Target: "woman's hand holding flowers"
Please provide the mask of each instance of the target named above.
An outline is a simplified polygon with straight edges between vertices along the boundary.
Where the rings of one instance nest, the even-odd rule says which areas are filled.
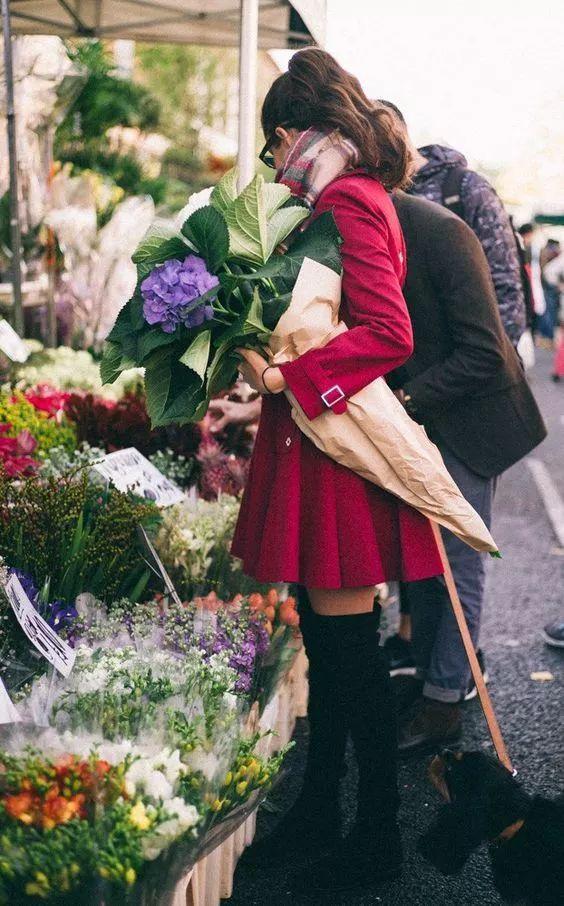
[[[242,348],[237,348],[237,352],[243,359],[239,369],[243,378],[253,389],[262,394],[281,393],[287,385],[281,370],[277,367],[270,366],[267,360],[255,350]]]

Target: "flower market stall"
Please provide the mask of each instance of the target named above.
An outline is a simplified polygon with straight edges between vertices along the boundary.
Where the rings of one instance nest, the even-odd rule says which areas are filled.
[[[2,665],[0,755],[0,822],[3,846],[0,874],[0,902],[75,902],[78,894],[90,903],[173,903],[183,896],[193,867],[192,898],[200,903],[207,882],[206,904],[228,887],[242,840],[251,841],[255,810],[279,772],[297,711],[303,708],[303,667],[295,664],[300,647],[295,602],[279,589],[252,590],[227,553],[239,501],[234,497],[211,501],[187,499],[167,510],[115,488],[91,470],[89,461],[64,460],[61,450],[73,451],[71,421],[32,407],[27,394],[5,405],[35,410],[40,426],[66,432],[54,461],[39,447],[0,478],[0,661]],[[138,525],[153,539],[157,562],[179,582],[175,600],[163,592],[163,581],[139,542]],[[300,676],[300,702],[291,701],[287,676],[292,667]],[[207,874],[220,859],[224,864],[212,883]],[[32,422],[21,433],[41,435]]]
[[[151,420],[140,370],[125,370],[111,386],[102,386],[98,362],[91,353],[63,347],[51,350],[26,340],[26,355],[0,355],[0,738],[0,903],[164,904],[211,906],[230,893],[237,857],[253,838],[256,810],[280,774],[296,716],[304,713],[307,693],[295,601],[286,588],[257,587],[228,554],[252,444],[252,433],[236,426],[214,434],[207,416],[183,427]],[[111,199],[112,219],[105,218],[107,187],[89,173],[77,179],[63,168],[51,180],[52,203],[48,223],[70,272],[65,286],[73,309],[83,321],[83,344],[98,345],[136,280],[129,257],[154,214],[151,201]],[[307,3],[271,5],[245,0],[234,18],[184,2],[175,16],[169,3],[158,26],[152,10],[146,25],[138,24],[147,4],[82,4],[81,11],[101,36],[183,41],[236,40],[241,29],[241,88],[240,165],[249,168],[254,133],[253,60],[257,48],[311,40],[295,9],[312,19]],[[2,5],[6,58],[10,163],[17,162],[16,133],[10,93],[10,29],[66,34],[67,5],[54,3],[37,11],[8,0]],[[13,278],[15,324],[22,333],[16,168],[12,168]],[[119,481],[118,471],[131,458],[147,483]],[[139,6],[135,34],[122,14],[123,7]],[[163,486],[173,493],[174,505],[158,506]],[[235,385],[223,390],[236,400],[245,392]],[[83,34],[83,23],[74,15],[69,28]]]
[[[142,380],[136,369],[125,373],[111,386],[102,386],[98,364],[87,351],[45,349],[27,340],[28,359],[22,363],[3,362],[0,452],[0,764],[0,832],[5,843],[0,871],[0,903],[75,902],[78,894],[90,903],[216,903],[229,893],[238,856],[253,838],[256,810],[279,773],[297,715],[306,713],[305,670],[294,599],[282,588],[258,587],[228,554],[253,437],[242,429],[215,436],[208,420],[187,426],[151,428]],[[175,488],[174,505],[160,507],[137,486],[124,493],[96,469],[110,457],[135,448]]]

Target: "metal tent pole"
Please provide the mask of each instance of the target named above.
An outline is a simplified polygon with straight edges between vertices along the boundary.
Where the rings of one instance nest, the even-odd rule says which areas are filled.
[[[240,35],[239,68],[239,113],[238,136],[238,175],[239,191],[252,180],[255,170],[256,115],[257,93],[258,37],[259,0],[241,0]]]
[[[7,107],[7,131],[9,162],[11,243],[12,247],[11,270],[13,293],[13,315],[14,327],[19,335],[23,336],[24,328],[22,297],[21,254],[21,233],[19,213],[16,134],[14,102],[14,90],[12,50],[9,0],[1,0],[4,49],[4,68],[6,85]]]

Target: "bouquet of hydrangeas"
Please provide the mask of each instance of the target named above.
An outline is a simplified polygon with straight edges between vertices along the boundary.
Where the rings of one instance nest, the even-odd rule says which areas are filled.
[[[305,257],[340,272],[339,234],[331,214],[323,214],[294,240],[289,250],[280,254],[280,246],[309,215],[309,211],[284,185],[267,184],[259,174],[238,196],[235,171],[230,171],[211,192],[209,203],[193,211],[178,229],[157,223],[145,237],[132,258],[137,266],[138,279],[135,293],[122,310],[108,338],[100,368],[104,383],[113,383],[122,372],[134,366],[144,366],[148,410],[153,426],[196,421],[204,416],[210,399],[234,382],[239,362],[235,348],[264,346],[290,302],[292,290]]]

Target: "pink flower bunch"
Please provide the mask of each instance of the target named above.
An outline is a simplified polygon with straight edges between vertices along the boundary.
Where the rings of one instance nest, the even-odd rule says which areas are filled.
[[[201,475],[199,481],[199,488],[201,496],[207,500],[215,500],[221,493],[234,496],[238,496],[244,488],[248,472],[249,465],[248,461],[233,454],[227,453],[213,437],[207,436],[202,440],[196,458],[201,468]]]
[[[12,426],[8,424],[0,424],[0,462],[7,476],[11,478],[30,475],[37,469],[38,463],[32,456],[37,446],[37,442],[28,430],[22,430],[15,438],[6,436]]]

